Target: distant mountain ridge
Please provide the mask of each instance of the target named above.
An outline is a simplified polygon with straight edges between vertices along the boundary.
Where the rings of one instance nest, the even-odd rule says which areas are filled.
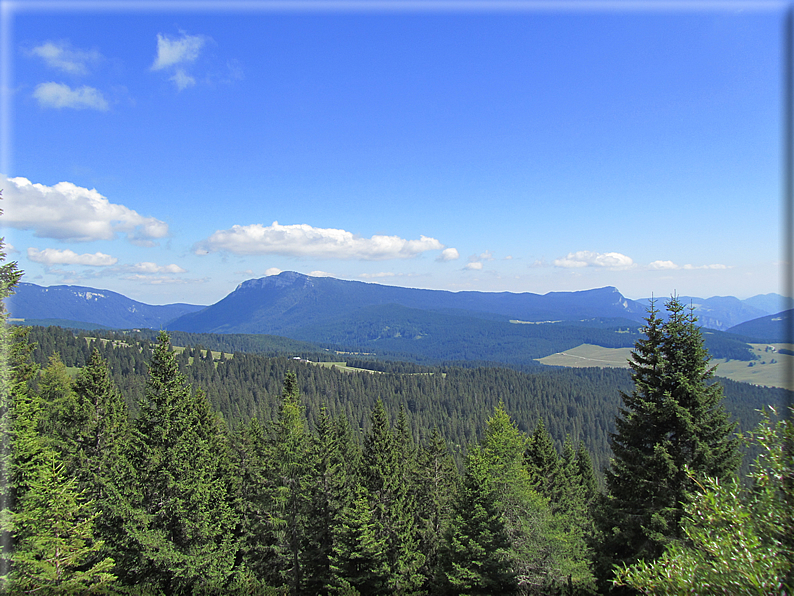
[[[786,337],[786,330],[787,326],[794,314],[794,309],[788,310],[744,322],[733,327],[728,330],[731,333],[749,338],[759,342],[782,343],[792,339]]]
[[[30,283],[23,282],[18,284],[13,294],[5,300],[11,318],[41,320],[51,319],[94,324],[116,329],[133,328],[161,328],[166,326],[170,321],[188,313],[204,308],[204,306],[178,303],[167,305],[150,305],[130,299],[123,295],[112,291],[86,287],[64,285],[45,287]]]
[[[577,321],[590,318],[621,318],[640,322],[645,314],[644,306],[625,298],[613,287],[575,292],[554,292],[543,295],[528,293],[455,292],[407,288],[324,277],[311,277],[293,272],[284,272],[278,275],[244,281],[233,292],[217,303],[197,312],[187,314],[171,322],[169,328],[181,331],[211,333],[248,333],[289,334],[299,329],[340,320],[364,308],[381,307],[396,305],[418,310],[476,318],[495,319],[507,322],[512,319],[535,322],[548,321]]]
[[[278,275],[245,281],[219,302],[206,307],[182,304],[150,306],[109,291],[73,286],[56,286],[45,288],[23,282],[6,302],[12,318],[22,318],[34,324],[75,321],[74,327],[97,325],[118,329],[159,328],[189,333],[257,336],[271,335],[314,344],[319,349],[373,353],[385,359],[432,363],[451,361],[492,362],[520,367],[539,366],[537,359],[585,344],[608,347],[631,347],[639,337],[646,313],[646,303],[625,298],[614,286],[575,292],[527,293],[425,290],[283,272]],[[751,317],[759,310],[737,298],[690,299],[702,321],[721,325]],[[717,330],[705,333],[706,344],[714,358],[753,359],[746,337],[730,336]],[[664,300],[660,299],[658,305],[663,312]]]

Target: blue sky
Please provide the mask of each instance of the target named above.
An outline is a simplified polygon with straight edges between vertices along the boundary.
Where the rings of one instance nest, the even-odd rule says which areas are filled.
[[[648,9],[645,5],[547,10],[543,4],[515,3],[500,11],[439,3],[436,10],[413,11],[376,3],[305,10],[274,10],[264,3],[246,2],[233,10],[194,3],[44,5],[4,3],[2,175],[2,231],[28,282],[44,285],[71,284],[113,290],[149,304],[216,302],[246,279],[286,271],[421,288],[545,293],[615,286],[627,297],[732,295],[742,298],[782,290],[781,51],[783,4],[718,4],[708,8]]]

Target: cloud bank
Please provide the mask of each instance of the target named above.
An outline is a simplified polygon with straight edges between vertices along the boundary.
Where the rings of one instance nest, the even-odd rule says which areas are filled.
[[[671,261],[658,260],[649,264],[649,268],[655,270],[701,270],[705,269],[720,270],[728,269],[731,268],[723,264],[712,264],[696,266],[697,265],[687,264],[680,266]]]
[[[151,262],[140,262],[128,267],[127,270],[131,272],[143,274],[160,274],[164,273],[177,274],[184,273],[187,271],[176,264],[172,264],[161,266]]]
[[[168,224],[153,217],[143,217],[133,210],[121,205],[112,203],[94,189],[87,189],[68,182],[61,182],[53,186],[35,184],[23,177],[11,178],[0,176],[3,192],[5,210],[0,225],[25,230],[33,230],[35,236],[74,242],[82,242],[113,239],[119,234],[126,234],[128,240],[138,244],[151,245],[153,240],[165,237],[168,233]]]
[[[408,240],[395,236],[375,235],[370,238],[359,237],[345,230],[328,228],[316,228],[306,224],[284,225],[274,222],[269,227],[258,224],[244,226],[236,225],[230,229],[217,231],[193,248],[198,255],[213,252],[227,252],[240,255],[257,255],[276,254],[290,256],[335,259],[384,260],[416,257],[426,251],[442,250],[446,247],[434,238],[422,236],[417,240]]]
[[[27,256],[31,261],[43,264],[47,266],[60,265],[82,265],[96,267],[106,267],[111,266],[117,263],[118,259],[109,255],[99,252],[92,254],[78,254],[71,250],[60,250],[49,248],[42,250],[34,248],[27,248]]]
[[[38,102],[40,107],[60,109],[64,108],[79,109],[91,109],[106,112],[109,108],[109,104],[101,92],[93,87],[85,86],[74,89],[63,83],[48,82],[39,84],[34,91],[33,96]]]
[[[626,269],[634,266],[633,260],[627,256],[617,252],[599,253],[588,251],[579,251],[569,253],[566,257],[555,259],[553,263],[555,267],[568,268],[576,268],[591,267],[617,269]]]

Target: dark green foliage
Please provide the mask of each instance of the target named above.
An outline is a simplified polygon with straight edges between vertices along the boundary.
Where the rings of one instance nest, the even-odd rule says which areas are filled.
[[[562,472],[558,454],[541,418],[537,424],[533,433],[528,439],[525,454],[526,463],[534,490],[555,502],[562,482]]]
[[[370,428],[365,437],[362,458],[362,480],[369,496],[376,538],[384,542],[389,573],[387,580],[390,590],[400,593],[412,592],[424,583],[425,578],[419,571],[424,563],[425,556],[418,551],[419,529],[416,523],[416,503],[414,499],[416,462],[412,439],[403,410],[397,428],[392,431],[389,424],[388,416],[381,400],[378,400],[372,413]]]
[[[675,297],[667,302],[668,320],[663,323],[653,305],[649,309],[644,339],[638,341],[631,360],[635,390],[623,395],[624,405],[617,420],[612,443],[614,458],[606,477],[608,496],[601,519],[604,545],[603,549],[602,572],[604,579],[608,573],[606,564],[632,563],[639,559],[652,560],[660,556],[667,544],[684,536],[679,522],[694,486],[687,469],[699,479],[706,476],[723,477],[735,471],[739,462],[738,442],[722,405],[722,387],[709,382],[714,372],[708,365],[709,357],[691,311],[687,313]]]
[[[98,514],[92,512],[92,503],[86,501],[74,478],[68,477],[55,452],[45,448],[34,475],[29,478],[29,490],[20,497],[12,517],[15,537],[14,566],[9,585],[9,594],[26,594],[39,592],[47,594],[109,594],[116,579],[112,572],[115,562],[109,557],[98,557],[103,543],[94,540],[93,529]]]
[[[767,417],[751,437],[762,449],[751,474],[752,486],[748,489],[742,487],[736,478],[695,480],[699,488],[686,508],[682,524],[687,540],[669,544],[660,560],[649,563],[644,561],[618,570],[615,582],[649,594],[695,593],[702,594],[745,594],[750,595],[791,594],[794,587],[794,491],[791,486],[794,475],[794,458],[790,449],[794,436],[794,422],[790,416],[775,423]]]
[[[150,377],[134,428],[130,456],[136,475],[132,501],[135,516],[126,525],[132,546],[119,563],[128,582],[150,585],[169,594],[188,593],[195,590],[219,589],[231,578],[236,548],[233,531],[235,520],[231,507],[228,480],[222,475],[226,448],[224,433],[218,420],[211,412],[202,392],[193,393],[178,368],[167,334],[160,335],[150,366]]]
[[[510,556],[511,543],[499,502],[499,496],[488,464],[480,448],[475,447],[468,453],[466,469],[458,496],[454,503],[452,524],[447,537],[444,564],[447,593],[474,595],[517,593],[518,583]]]
[[[272,545],[272,565],[277,571],[275,584],[288,586],[294,595],[302,589],[303,575],[302,570],[305,529],[309,504],[307,492],[311,472],[310,441],[295,375],[291,370],[285,377],[278,417],[273,423],[264,462],[264,474],[268,540]]]
[[[632,387],[630,372],[622,369],[545,369],[529,374],[503,368],[454,368],[404,372],[431,372],[435,374],[351,374],[282,358],[267,358],[253,354],[236,354],[221,365],[202,357],[192,358],[193,349],[178,356],[180,368],[192,385],[203,387],[214,410],[221,412],[228,424],[235,426],[256,417],[264,424],[277,417],[282,382],[288,369],[295,369],[309,426],[314,426],[323,403],[332,418],[344,412],[353,427],[368,429],[370,413],[379,395],[392,418],[396,418],[402,403],[410,415],[409,423],[416,442],[426,444],[432,428],[436,425],[460,466],[465,445],[478,440],[486,421],[501,398],[521,430],[532,430],[540,417],[559,452],[567,434],[574,442],[583,441],[599,478],[610,459],[609,433],[613,431],[620,402],[618,390],[629,392]],[[135,417],[146,380],[146,365],[154,347],[147,341],[136,342],[131,336],[112,334],[90,341],[57,328],[30,328],[30,339],[37,344],[34,360],[46,367],[50,354],[59,352],[65,366],[84,366],[95,347],[106,361],[131,414]],[[724,380],[725,404],[743,430],[751,430],[760,420],[757,410],[768,404],[785,403],[784,391]]]
[[[453,514],[453,502],[459,486],[459,473],[443,438],[435,427],[428,443],[420,452],[417,471],[417,518],[420,525],[420,550],[425,556],[425,562],[420,571],[427,579],[426,585],[431,593],[440,589],[444,582],[443,570],[441,566],[441,555],[444,537],[448,532]]]

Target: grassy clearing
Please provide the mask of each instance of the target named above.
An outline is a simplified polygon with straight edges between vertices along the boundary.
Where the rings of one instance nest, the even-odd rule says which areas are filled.
[[[759,359],[750,362],[734,360],[712,359],[711,364],[718,366],[717,375],[736,381],[771,387],[783,387],[786,369],[794,365],[794,356],[778,353],[781,348],[792,350],[794,345],[782,344],[750,344]],[[570,350],[548,356],[537,360],[542,364],[552,366],[581,367],[613,367],[628,368],[628,359],[631,353],[631,348],[621,348],[613,349],[584,344]]]
[[[379,371],[375,371],[367,369],[346,366],[346,362],[322,362],[302,361],[321,366],[325,368],[336,368],[344,372],[367,372],[373,374],[383,374]]]

